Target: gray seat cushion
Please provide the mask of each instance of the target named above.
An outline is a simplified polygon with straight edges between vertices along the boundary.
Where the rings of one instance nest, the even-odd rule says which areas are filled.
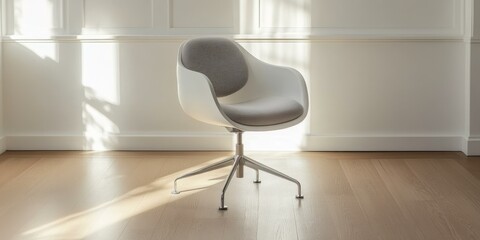
[[[278,97],[266,97],[245,102],[233,104],[220,104],[225,114],[232,120],[243,125],[254,126],[266,126],[284,123],[295,119],[301,116],[304,112],[303,106],[294,100]]]
[[[221,97],[229,95],[241,89],[246,83],[248,79],[248,70],[247,65],[242,53],[233,41],[225,38],[211,37],[206,38],[196,38],[186,42],[181,51],[181,60],[184,66],[191,70],[203,73],[208,77],[212,84],[217,97]]]

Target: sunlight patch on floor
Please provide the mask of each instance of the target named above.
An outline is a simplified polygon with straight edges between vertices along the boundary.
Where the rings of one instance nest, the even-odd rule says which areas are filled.
[[[225,169],[216,170],[197,177],[183,179],[179,181],[179,189],[182,194],[174,195],[171,194],[174,179],[185,173],[199,168],[199,167],[219,161],[221,159],[215,159],[171,174],[160,178],[151,183],[134,189],[116,198],[81,212],[76,213],[32,229],[25,232],[21,235],[42,239],[79,239],[84,238],[114,224],[140,214],[165,205],[169,202],[178,200],[187,197],[204,190],[211,186],[223,181],[225,174]]]

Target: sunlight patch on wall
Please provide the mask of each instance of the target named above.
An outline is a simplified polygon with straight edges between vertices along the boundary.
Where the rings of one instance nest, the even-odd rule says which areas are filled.
[[[84,103],[82,116],[84,125],[85,149],[90,150],[106,150],[111,149],[111,146],[116,143],[115,134],[119,133],[119,129],[116,124],[107,117],[101,112],[95,108],[88,104]]]
[[[266,27],[279,28],[292,27],[296,28],[300,27],[303,28],[307,28],[311,26],[311,17],[309,11],[311,4],[311,0],[260,0],[259,12],[260,18],[260,27]]]
[[[244,135],[244,143],[246,151],[301,151],[304,144],[304,123],[300,123],[300,124],[290,128],[281,130],[264,132],[246,132]]]
[[[248,16],[242,16],[250,9],[257,13],[259,25],[257,30],[261,33],[284,33],[286,28],[303,28],[302,33],[310,33],[304,29],[309,29],[311,22],[311,15],[310,10],[311,0],[260,0],[259,5],[252,4],[247,1],[240,1],[240,31],[248,31],[250,27],[255,31],[255,27],[251,27],[252,21],[247,19]],[[310,85],[310,58],[311,46],[309,42],[277,42],[273,43],[269,42],[249,43],[243,44],[251,54],[268,63],[291,67],[299,71],[305,79],[308,89]],[[305,136],[309,134],[310,130],[310,115],[307,115],[306,119],[301,123],[293,127],[277,131],[261,132],[249,132],[245,134],[245,146],[247,150],[266,151],[276,150],[291,151],[295,151],[302,150],[305,145]]]
[[[295,42],[293,43],[255,43],[243,44],[253,55],[266,62],[277,65],[291,67],[299,71],[304,78],[308,89],[310,80],[310,43],[304,42]],[[295,151],[302,150],[305,145],[305,136],[309,134],[310,130],[310,115],[307,115],[306,119],[298,125],[285,129],[275,131],[259,132],[247,132],[244,137],[246,150],[265,151],[279,150],[284,151]]]
[[[115,135],[119,133],[120,129],[112,119],[112,109],[120,105],[119,63],[119,46],[115,43],[82,43],[82,83],[84,91],[84,99],[82,116],[83,120],[85,141],[84,149],[89,150],[108,150],[116,143],[116,139]]]
[[[312,19],[311,8],[312,0],[239,0],[239,24],[238,26],[239,34],[256,34],[270,36],[290,34],[297,34],[307,35],[311,33]]]
[[[255,1],[239,0],[239,29],[241,34],[248,33],[267,34],[286,33],[286,29],[295,28],[301,29],[302,34],[309,34],[311,23],[311,0],[261,0]],[[291,67],[299,71],[305,79],[308,89],[310,85],[310,74],[311,46],[309,42],[292,41],[294,42],[249,42],[242,44],[246,49],[256,57],[264,61],[272,64]],[[301,123],[290,128],[275,131],[261,132],[247,132],[244,136],[246,150],[267,151],[275,150],[294,151],[302,150],[305,145],[305,136],[309,134],[310,130],[310,115],[307,115],[306,119]]]
[[[16,35],[49,34],[54,29],[62,27],[62,0],[13,0],[14,22],[14,30]]]
[[[82,43],[82,84],[86,90],[86,94],[87,99],[93,99],[107,102],[111,104],[120,105],[119,87],[119,67],[118,44],[114,43]]]

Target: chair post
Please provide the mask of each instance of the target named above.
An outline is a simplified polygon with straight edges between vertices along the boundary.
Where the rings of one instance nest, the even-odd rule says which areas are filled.
[[[237,133],[236,131],[237,136],[236,151],[235,155],[239,157],[239,163],[236,174],[237,178],[243,178],[244,176],[244,148],[242,140],[242,136],[243,132],[242,131],[238,131]]]

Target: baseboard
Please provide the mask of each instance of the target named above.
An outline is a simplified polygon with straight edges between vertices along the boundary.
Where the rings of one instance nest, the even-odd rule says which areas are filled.
[[[311,151],[462,151],[462,137],[452,136],[354,136],[356,137],[348,136],[344,137],[334,136],[309,136],[305,145],[304,150]]]
[[[233,150],[234,137],[228,134],[182,135],[132,136],[114,136],[99,138],[90,138],[83,136],[7,136],[6,150],[159,150],[184,151]],[[463,138],[454,136],[408,137],[403,136],[379,137],[367,137],[363,136],[353,137],[332,137],[308,135],[296,140],[289,141],[288,136],[281,138],[268,136],[264,138],[259,134],[245,137],[246,150],[253,150],[257,151],[266,150],[285,150],[324,151],[463,151]],[[470,144],[480,147],[480,139]]]
[[[218,150],[232,150],[232,136],[228,135],[163,135],[161,136],[115,136],[96,138],[91,138],[83,136],[8,136],[7,150],[169,150],[173,151]]]
[[[480,156],[480,137],[470,137],[468,138],[464,138],[464,147],[462,151],[468,156]]]
[[[0,137],[0,154],[4,153],[6,151],[7,147],[6,141],[6,137],[2,137],[4,136]]]

